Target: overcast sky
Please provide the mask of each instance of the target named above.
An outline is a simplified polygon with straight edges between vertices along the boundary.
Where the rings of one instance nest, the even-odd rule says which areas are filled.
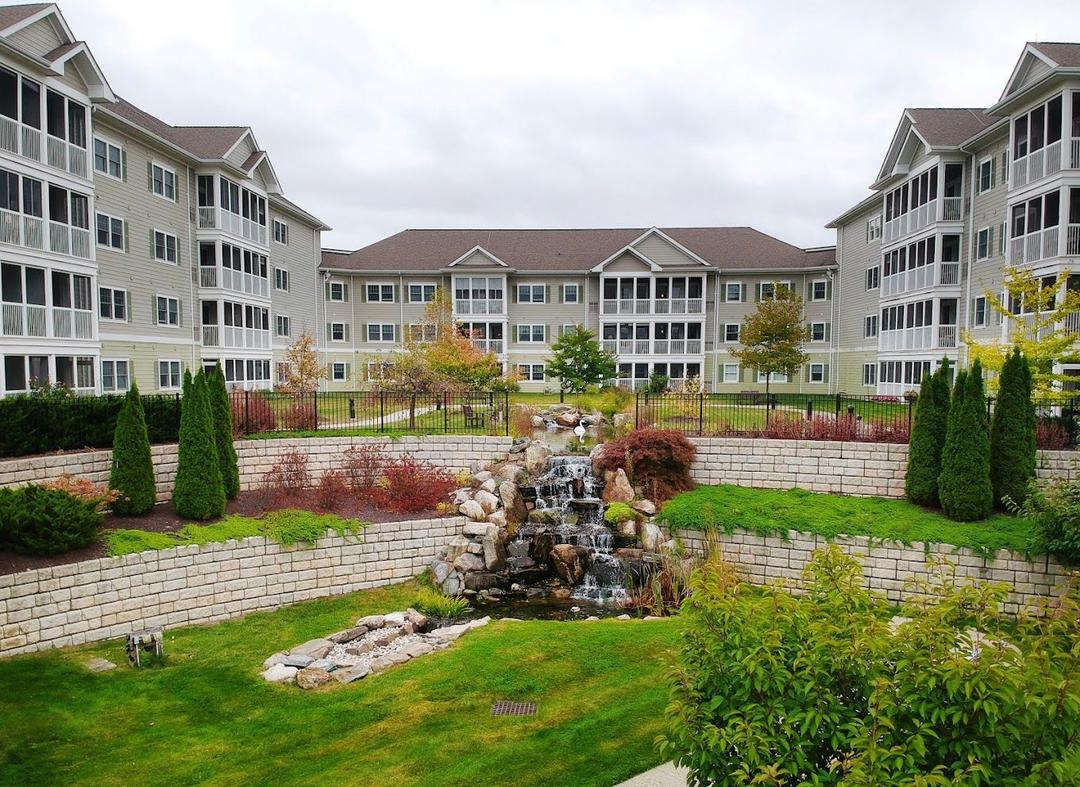
[[[353,249],[409,227],[752,226],[802,246],[835,242],[823,225],[867,194],[903,106],[987,106],[996,100],[1026,40],[1080,41],[1080,11],[1076,2],[909,2],[793,3],[649,2],[375,2],[64,0],[59,4],[76,35],[88,41],[116,93],[172,124],[250,125],[274,164],[287,196],[334,227],[323,246]]]

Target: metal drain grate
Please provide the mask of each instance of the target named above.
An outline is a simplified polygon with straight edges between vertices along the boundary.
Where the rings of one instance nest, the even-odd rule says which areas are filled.
[[[492,707],[492,716],[535,716],[537,707],[536,703],[526,702],[502,701],[496,701]]]

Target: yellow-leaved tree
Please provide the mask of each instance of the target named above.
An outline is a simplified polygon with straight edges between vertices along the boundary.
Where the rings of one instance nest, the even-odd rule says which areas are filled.
[[[315,339],[310,332],[304,330],[286,352],[286,364],[284,370],[284,379],[280,387],[283,392],[300,395],[317,391],[321,379],[326,375],[319,361]]]
[[[1008,324],[1007,340],[981,343],[965,331],[962,338],[967,347],[971,361],[979,360],[984,368],[994,372],[988,389],[996,393],[999,373],[1013,347],[1019,348],[1031,364],[1033,376],[1033,395],[1039,402],[1063,401],[1076,393],[1062,390],[1064,381],[1075,379],[1054,371],[1055,364],[1072,359],[1077,353],[1079,334],[1065,326],[1075,321],[1067,318],[1080,312],[1080,292],[1063,287],[1068,278],[1068,272],[1060,273],[1051,283],[1045,283],[1030,271],[1009,267],[1005,271],[1004,289],[1007,295],[1004,304],[994,292],[986,291],[987,304]]]

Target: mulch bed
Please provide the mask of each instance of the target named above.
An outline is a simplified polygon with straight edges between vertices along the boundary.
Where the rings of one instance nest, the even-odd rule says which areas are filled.
[[[28,556],[0,550],[0,575],[89,560],[107,556],[105,544],[95,544],[90,546],[51,556]],[[405,513],[391,512],[378,509],[367,499],[357,495],[339,495],[334,508],[319,513],[333,513],[342,517],[374,523],[435,518],[443,516],[433,510]],[[169,502],[157,504],[149,514],[137,517],[128,517],[106,514],[102,529],[130,529],[154,532],[174,532],[190,522],[179,517]],[[242,491],[237,499],[227,502],[226,513],[254,517],[258,517],[270,511],[291,508],[317,510],[306,494],[283,502],[266,490]],[[209,520],[199,524],[208,524],[218,520]]]

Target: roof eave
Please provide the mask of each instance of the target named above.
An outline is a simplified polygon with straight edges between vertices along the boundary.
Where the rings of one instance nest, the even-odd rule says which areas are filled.
[[[1009,114],[1016,105],[1025,100],[1034,92],[1045,89],[1048,85],[1055,81],[1072,77],[1080,77],[1080,67],[1064,67],[1058,66],[1035,81],[1018,91],[1003,97],[996,103],[986,110],[987,114]]]

